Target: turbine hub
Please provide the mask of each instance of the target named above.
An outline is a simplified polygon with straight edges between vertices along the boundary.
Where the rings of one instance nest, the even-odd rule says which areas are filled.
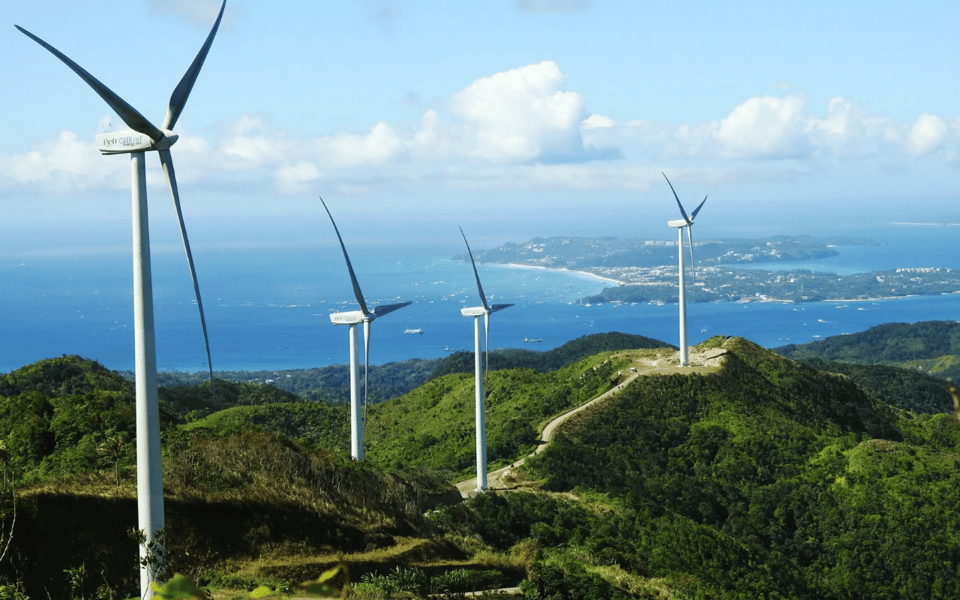
[[[169,130],[161,129],[161,130],[164,135],[161,139],[156,141],[153,146],[153,149],[158,150],[168,150],[178,139],[178,135]]]

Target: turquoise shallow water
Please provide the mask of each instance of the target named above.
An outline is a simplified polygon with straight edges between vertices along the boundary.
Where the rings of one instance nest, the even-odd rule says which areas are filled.
[[[356,309],[342,256],[290,245],[277,249],[210,249],[195,251],[207,316],[215,370],[251,370],[314,367],[347,362],[347,329],[330,325],[330,311]],[[129,256],[123,250],[54,256],[0,257],[0,371],[8,371],[46,357],[77,353],[116,369],[133,369],[131,269]],[[473,349],[473,321],[460,316],[459,308],[479,304],[471,269],[429,248],[407,249],[400,255],[385,254],[380,248],[351,248],[354,266],[369,304],[410,300],[414,304],[372,323],[371,362],[377,364],[417,357],[435,358],[455,349]],[[516,305],[492,317],[491,347],[523,347],[546,350],[586,334],[611,331],[635,333],[677,344],[677,305],[578,305],[575,299],[598,292],[608,281],[566,272],[481,265],[481,279],[491,302],[511,302]],[[717,334],[742,336],[768,347],[860,331],[882,322],[960,319],[960,293],[944,296],[861,302],[827,302],[803,304],[735,303],[696,304],[688,306],[689,339],[692,344]],[[160,370],[200,371],[206,369],[201,330],[182,253],[174,248],[153,253],[158,361]],[[956,243],[926,227],[890,227],[868,233],[883,245],[870,247],[840,247],[840,256],[802,266],[843,273],[902,267],[957,267]],[[955,236],[954,228],[942,227],[940,232]],[[403,333],[408,329],[423,329],[423,334]]]

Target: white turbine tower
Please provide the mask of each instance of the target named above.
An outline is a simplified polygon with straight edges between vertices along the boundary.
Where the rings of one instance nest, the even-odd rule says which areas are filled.
[[[681,219],[668,221],[668,226],[678,229],[679,279],[679,321],[680,353],[680,366],[688,366],[687,328],[686,324],[685,277],[683,243],[683,229],[686,228],[688,237],[691,260],[691,265],[694,269],[692,227],[694,220],[706,201],[707,197],[699,204],[689,217],[685,211],[672,185],[666,175],[662,172],[674,195],[683,218]]]
[[[351,456],[358,461],[363,461],[363,439],[365,414],[361,415],[358,385],[357,344],[357,325],[362,323],[364,331],[364,413],[367,405],[367,380],[369,357],[370,323],[378,318],[411,304],[409,301],[400,303],[376,306],[372,311],[368,310],[345,246],[336,224],[322,197],[321,202],[331,220],[343,252],[355,295],[360,307],[360,311],[338,312],[329,314],[333,325],[346,325],[350,326],[349,333],[351,399]]]
[[[155,535],[164,529],[163,490],[161,468],[155,342],[144,153],[157,150],[171,192],[177,215],[188,264],[193,282],[203,330],[212,385],[213,374],[210,350],[199,287],[183,219],[170,148],[179,138],[172,131],[185,105],[218,29],[225,6],[225,0],[217,18],[200,51],[171,95],[167,113],[159,129],[125,101],[69,58],[33,34],[18,26],[19,30],[49,51],[81,77],[117,114],[133,130],[96,135],[97,145],[102,154],[131,154],[133,225],[133,260],[134,282],[137,466],[139,528],[146,535],[146,544],[141,547],[141,558],[147,558],[148,548],[152,548],[152,561],[141,561],[141,597],[153,597],[151,583],[163,577],[164,571],[162,539],[157,540]]]
[[[462,308],[460,313],[465,317],[473,317],[475,322],[475,403],[476,425],[477,481],[477,491],[483,491],[487,490],[487,457],[486,453],[484,380],[488,365],[489,337],[489,330],[490,314],[513,306],[513,304],[500,304],[488,305],[480,280],[474,259],[465,235],[461,227],[461,233],[466,244],[475,276],[482,305],[478,307]],[[485,338],[483,349],[483,359],[481,359],[481,352],[480,319],[482,315],[484,320]]]

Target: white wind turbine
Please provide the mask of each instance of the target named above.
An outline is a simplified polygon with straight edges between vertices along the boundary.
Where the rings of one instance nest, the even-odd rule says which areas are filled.
[[[324,201],[320,199],[333,225],[344,255],[355,295],[360,307],[360,311],[338,312],[329,314],[333,325],[346,325],[350,326],[349,333],[351,399],[351,456],[358,461],[363,461],[363,439],[365,414],[361,414],[358,389],[357,340],[357,324],[363,323],[364,333],[364,413],[367,405],[367,380],[369,357],[370,323],[378,318],[411,304],[409,301],[400,303],[375,306],[372,311],[368,310],[345,246],[336,224]]]
[[[691,261],[691,265],[695,270],[693,254],[692,226],[697,215],[706,201],[707,197],[699,204],[689,217],[685,211],[672,185],[666,175],[662,172],[674,195],[683,218],[681,219],[668,221],[668,226],[678,229],[679,279],[679,320],[680,352],[680,366],[688,366],[687,328],[686,324],[685,277],[683,243],[683,228],[687,229]]]
[[[164,528],[163,490],[160,454],[155,340],[144,154],[148,151],[157,151],[172,195],[201,319],[212,386],[213,374],[209,344],[199,287],[181,209],[172,158],[169,149],[179,138],[172,131],[184,107],[217,32],[226,5],[224,0],[217,18],[200,51],[171,95],[167,113],[159,129],[135,109],[76,63],[38,37],[18,26],[19,30],[49,51],[82,78],[117,114],[133,130],[97,135],[96,140],[102,154],[131,154],[133,229],[134,310],[135,316],[136,420],[138,498],[138,527],[146,535],[146,542],[141,548],[141,559],[145,558],[150,546],[153,562],[141,561],[141,596],[152,597],[151,583],[164,575],[163,547],[154,536]]]
[[[484,492],[487,488],[487,458],[486,451],[484,378],[488,367],[489,333],[490,314],[513,306],[513,304],[500,304],[488,305],[480,280],[474,259],[465,235],[461,226],[460,231],[466,244],[475,276],[482,305],[478,307],[461,308],[461,314],[465,317],[473,317],[475,322],[475,403],[476,425],[477,481],[477,490]],[[485,339],[482,360],[481,355],[480,316],[484,317]]]

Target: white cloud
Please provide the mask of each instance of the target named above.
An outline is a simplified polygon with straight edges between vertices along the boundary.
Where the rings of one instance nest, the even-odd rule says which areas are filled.
[[[279,189],[287,193],[302,193],[309,189],[311,185],[315,184],[322,176],[321,172],[314,163],[306,161],[299,161],[293,164],[281,166],[276,172],[276,178]]]
[[[720,145],[722,153],[734,158],[749,157],[777,157],[794,156],[802,152],[805,148],[803,112],[803,100],[798,96],[787,96],[783,98],[766,96],[751,98],[736,108],[717,125],[709,127],[711,135]]]
[[[451,101],[451,108],[466,119],[466,135],[470,155],[477,158],[499,162],[525,161],[553,155],[573,155],[583,151],[579,127],[586,117],[585,100],[574,92],[562,91],[567,78],[553,61],[545,61],[477,80],[455,95]]]
[[[434,188],[498,189],[635,190],[656,184],[660,167],[710,174],[712,181],[728,181],[728,177],[749,177],[758,173],[772,180],[831,169],[868,173],[910,168],[920,157],[960,164],[960,118],[949,123],[930,113],[906,123],[876,115],[844,98],[832,98],[818,115],[806,106],[802,95],[762,96],[747,99],[716,120],[674,126],[651,119],[616,120],[587,110],[585,98],[566,88],[567,78],[555,62],[545,61],[477,79],[450,98],[448,111],[425,108],[419,122],[395,124],[379,121],[366,130],[328,132],[298,137],[259,118],[245,116],[222,128],[215,137],[205,138],[183,130],[173,150],[182,187],[238,190],[247,195],[278,193],[290,196],[311,192],[318,184],[341,193],[367,193],[389,185],[392,190],[413,190],[427,182]],[[129,189],[129,163],[121,157],[102,157],[91,141],[79,141],[72,132],[62,132],[58,137],[18,154],[0,157],[0,193],[26,189],[56,195],[87,191]],[[147,159],[151,185],[162,184],[155,158]]]
[[[317,138],[313,145],[322,164],[335,168],[347,168],[362,165],[374,165],[383,164],[396,158],[405,153],[405,141],[400,138],[396,130],[381,121],[373,127],[370,132],[364,134],[342,133]]]
[[[101,187],[116,188],[123,171],[129,172],[129,163],[112,157],[103,157],[92,143],[78,141],[75,133],[63,130],[54,141],[41,143],[25,154],[9,157],[0,157],[0,175],[14,185],[37,189],[46,193],[68,193],[72,191],[84,191]]]
[[[906,137],[906,146],[909,153],[915,156],[920,156],[928,154],[939,146],[946,136],[947,130],[946,123],[939,117],[935,115],[924,113],[912,125]]]
[[[813,145],[821,152],[825,152],[837,156],[855,157],[874,156],[883,152],[884,146],[900,144],[901,135],[895,123],[890,119],[872,115],[863,108],[855,105],[841,97],[835,97],[828,102],[827,117],[823,119],[809,117],[807,128]]]
[[[614,126],[615,124],[613,120],[605,116],[593,114],[586,119],[581,124],[582,129],[586,129],[609,128]]]

